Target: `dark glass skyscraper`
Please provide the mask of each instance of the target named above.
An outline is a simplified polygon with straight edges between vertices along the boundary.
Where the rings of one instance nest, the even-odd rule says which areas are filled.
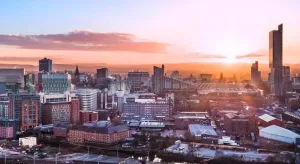
[[[40,60],[39,61],[39,69],[40,73],[41,71],[48,72],[52,72],[52,60],[50,59],[44,58]]]
[[[283,69],[282,71],[283,63],[282,65],[283,54],[282,56],[283,48],[283,26],[281,23],[278,27],[278,30],[274,30],[269,33],[269,66],[270,70],[271,70],[269,79],[270,81],[270,87],[271,91],[275,96],[282,97],[284,93],[283,74]]]
[[[164,89],[165,82],[163,81],[165,81],[164,74],[164,66],[163,64],[161,68],[154,66],[153,68],[152,85],[152,89],[154,93],[158,94],[162,94]]]

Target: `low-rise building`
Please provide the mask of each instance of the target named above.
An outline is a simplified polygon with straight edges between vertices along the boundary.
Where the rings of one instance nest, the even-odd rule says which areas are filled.
[[[96,111],[80,111],[80,124],[84,124],[85,123],[94,121],[98,121],[98,112]]]
[[[119,141],[125,138],[131,137],[131,133],[128,126],[126,124],[122,124],[116,125],[115,124],[110,122],[111,121],[97,121],[99,122],[88,123],[90,124],[78,125],[71,126],[68,132],[68,138],[70,143],[77,143],[82,144],[87,142],[108,143],[114,143]]]
[[[211,120],[208,113],[206,112],[180,112],[174,117],[175,121],[175,128],[178,129],[188,129],[188,125],[190,124],[194,124],[209,125],[211,124]]]
[[[255,117],[254,115],[238,114],[229,113],[224,116],[224,128],[227,133],[231,135],[247,135],[251,133],[256,131],[256,126]]]
[[[284,122],[274,117],[267,114],[264,114],[258,117],[258,126],[263,127],[267,127],[272,125],[276,125],[282,127],[284,126]]]
[[[268,139],[291,144],[295,143],[300,139],[300,135],[297,134],[289,130],[275,125],[272,125],[265,128],[261,129],[260,128],[259,135],[260,137]]]
[[[190,124],[188,125],[189,129],[188,129],[191,136],[195,137],[196,140],[199,140],[205,137],[212,137],[217,138],[218,136],[216,132],[211,126],[198,124]]]

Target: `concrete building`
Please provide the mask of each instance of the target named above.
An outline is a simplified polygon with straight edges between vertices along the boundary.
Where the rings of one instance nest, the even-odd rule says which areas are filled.
[[[138,120],[142,119],[157,120],[167,120],[172,118],[173,116],[174,100],[174,94],[169,94],[165,97],[163,98],[156,95],[152,93],[145,93],[141,94],[130,94],[125,96],[124,99],[125,101],[123,105],[123,110],[121,111],[123,120]]]
[[[300,93],[300,77],[293,77],[292,80],[292,88],[294,92]]]
[[[258,86],[261,80],[261,73],[258,69],[258,61],[254,61],[256,62],[252,64],[251,69],[251,83],[257,86],[257,84]]]
[[[118,125],[113,124],[109,121],[100,121],[98,122],[94,122],[87,124],[81,125],[77,125],[70,127],[68,134],[68,141],[71,143],[78,143],[82,144],[85,143],[114,143],[119,141],[125,138],[131,137],[131,133],[128,126],[124,124]]]
[[[163,64],[161,68],[160,68],[156,66],[153,67],[152,85],[152,91],[156,94],[162,94],[164,90],[164,84],[165,86],[164,81],[165,81],[164,79],[165,75],[164,71],[165,71],[164,65]]]
[[[25,85],[24,89],[28,91],[29,92],[33,92],[35,91],[36,83],[35,74],[31,73],[27,73],[29,74],[26,74],[24,78],[25,84]]]
[[[269,79],[270,81],[270,85],[271,93],[278,97],[278,98],[282,98],[284,94],[283,72],[283,63],[282,65],[283,59],[283,54],[282,56],[283,50],[283,26],[281,23],[278,27],[278,30],[274,30],[269,33],[269,66],[270,70],[271,70]]]
[[[178,129],[188,129],[188,125],[191,124],[209,125],[211,124],[211,120],[208,113],[206,112],[181,112],[174,116],[175,124],[175,128]]]
[[[128,72],[128,76],[127,81],[130,88],[130,91],[133,92],[146,91],[147,93],[149,86],[150,88],[150,82],[149,73],[147,72]]]
[[[97,94],[98,90],[96,89],[78,89],[73,91],[79,98],[82,112],[83,111],[95,111],[97,108]]]
[[[21,88],[24,88],[24,68],[11,68],[13,69],[5,68],[0,68],[0,83],[19,83]]]
[[[38,76],[38,92],[53,93],[63,93],[67,91],[70,91],[71,87],[71,75],[63,73],[39,73]]]
[[[229,113],[224,115],[224,128],[226,132],[227,133],[231,135],[249,135],[252,131],[254,134],[256,130],[256,126],[255,116],[253,116],[242,114],[237,114]]]
[[[39,72],[52,72],[52,60],[50,59],[44,58],[40,60],[39,61]]]

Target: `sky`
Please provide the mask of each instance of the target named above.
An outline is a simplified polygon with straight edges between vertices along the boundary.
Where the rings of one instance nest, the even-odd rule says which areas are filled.
[[[261,63],[268,63],[268,41],[269,31],[275,30],[279,24],[284,23],[284,63],[294,64],[300,61],[296,59],[300,51],[300,0],[294,0],[209,0],[111,0],[107,1],[91,0],[30,0],[18,0],[13,1],[0,1],[0,63],[19,64],[32,64],[37,65],[39,58],[45,57],[52,58],[54,63],[96,63],[119,64],[141,64],[195,62],[222,62],[226,63],[241,62],[253,62],[257,60]]]

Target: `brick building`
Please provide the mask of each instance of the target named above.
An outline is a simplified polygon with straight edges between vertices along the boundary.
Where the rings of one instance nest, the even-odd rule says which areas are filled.
[[[98,112],[96,111],[80,111],[80,124],[84,124],[85,123],[94,121],[98,121]]]
[[[97,121],[99,122],[88,123],[90,124],[78,125],[71,126],[68,132],[68,139],[70,143],[78,143],[82,144],[86,142],[108,143],[114,143],[131,136],[131,133],[128,126],[124,124],[119,125],[115,125],[113,124],[109,121]]]
[[[60,93],[52,94],[48,94],[40,93],[41,100],[43,112],[42,111],[43,120],[42,124],[56,124],[60,123],[65,124],[78,124],[80,121],[79,113],[80,111],[80,102],[78,97],[73,93],[69,93],[59,94]]]
[[[70,121],[71,115],[71,103],[65,102],[67,103],[51,103],[43,104],[42,109],[43,109],[42,116],[43,120],[42,121],[43,124],[55,124],[53,125],[60,123],[68,124],[72,121]]]
[[[229,113],[224,115],[224,128],[227,133],[231,135],[247,135],[251,133],[256,131],[256,120],[254,115],[238,114]]]
[[[6,139],[13,138],[15,136],[14,131],[15,121],[11,120],[0,120],[0,138],[2,139]]]
[[[266,114],[259,116],[257,120],[257,122],[258,126],[263,127],[267,127],[272,125],[276,125],[282,127],[284,127],[284,122],[274,117],[267,114]]]

